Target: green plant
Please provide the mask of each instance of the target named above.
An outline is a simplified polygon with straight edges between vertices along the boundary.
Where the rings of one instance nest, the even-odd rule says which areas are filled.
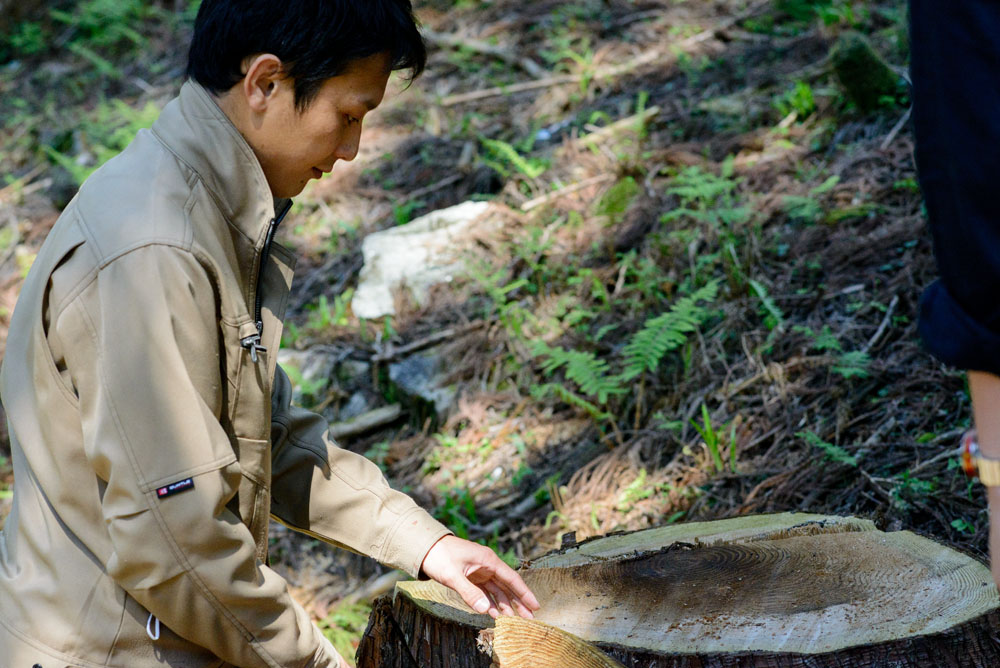
[[[427,204],[422,200],[417,199],[415,200],[408,200],[401,204],[393,205],[393,217],[398,225],[405,225],[411,221],[413,212]]]
[[[748,284],[761,302],[761,306],[766,314],[765,321],[765,325],[769,330],[784,331],[784,314],[770,296],[765,286],[754,279],[749,279]]]
[[[641,330],[634,335],[624,348],[624,368],[621,380],[631,380],[645,371],[654,372],[666,353],[679,347],[687,340],[687,335],[695,331],[707,319],[709,312],[706,307],[700,305],[701,302],[712,303],[717,298],[718,282],[712,281],[692,294],[679,300],[664,314],[647,320]]]
[[[849,453],[841,447],[825,441],[812,431],[801,431],[796,433],[796,436],[803,439],[806,443],[821,450],[824,454],[827,460],[837,463],[842,463],[856,467],[858,463],[857,457]]]
[[[777,0],[776,5],[779,10],[785,13],[795,21],[811,21],[819,19],[826,25],[833,25],[843,23],[850,25],[854,25],[859,22],[859,16],[855,11],[852,3],[848,0],[787,0]]]
[[[444,494],[442,503],[434,509],[433,515],[461,538],[468,539],[468,531],[470,526],[478,523],[478,516],[476,511],[474,495],[467,489],[452,489],[442,485],[441,490]]]
[[[541,341],[536,341],[532,346],[532,353],[537,357],[543,357],[541,369],[545,375],[550,375],[560,368],[564,368],[566,377],[576,383],[583,393],[597,398],[598,404],[605,404],[610,396],[624,393],[625,389],[618,378],[609,373],[609,365],[606,360],[597,358],[594,353],[574,350],[566,350],[558,346],[552,347]]]
[[[846,379],[855,378],[866,378],[869,374],[868,367],[871,363],[871,359],[867,352],[861,351],[850,351],[841,354],[830,368],[832,372],[836,373]]]
[[[656,486],[646,485],[647,473],[646,468],[641,468],[635,479],[623,490],[619,496],[616,506],[616,510],[623,513],[630,512],[636,502],[642,500],[652,497],[656,492]]]
[[[522,156],[515,147],[505,141],[490,139],[484,137],[480,140],[488,156],[479,159],[487,166],[495,170],[506,179],[515,171],[530,180],[538,177],[547,170],[549,165],[548,161],[538,158],[530,158]]]
[[[6,48],[2,48],[3,52],[8,52],[13,56],[31,56],[44,50],[47,44],[47,35],[41,24],[37,22],[25,21],[14,26],[9,35],[5,37]]]
[[[950,523],[950,526],[961,533],[972,534],[976,533],[976,528],[975,524],[963,518],[957,518]]]
[[[734,177],[734,158],[730,156],[723,162],[718,175],[695,166],[685,168],[672,179],[666,193],[679,197],[681,204],[679,208],[661,215],[661,222],[666,223],[686,217],[705,222],[716,228],[731,227],[748,220],[750,216],[750,208],[736,205],[735,193],[740,181]]]
[[[810,346],[811,349],[822,351],[826,351],[830,350],[840,352],[842,347],[829,325],[824,325],[821,331],[817,333],[810,328],[796,324],[792,331],[804,334],[812,339]]]
[[[282,367],[288,376],[293,388],[299,391],[302,396],[304,404],[308,405],[314,402],[318,395],[319,391],[326,387],[328,379],[324,378],[306,379],[300,369],[293,364],[284,364]]]
[[[782,199],[784,209],[790,220],[806,224],[816,224],[823,216],[823,207],[816,197],[829,191],[839,182],[839,177],[835,175],[830,177],[822,184],[810,190],[808,196],[787,195]]]
[[[81,142],[88,150],[89,160],[80,160],[80,156],[68,155],[47,144],[41,147],[53,161],[64,168],[79,185],[98,168],[125,148],[132,140],[139,130],[149,127],[158,116],[161,110],[151,101],[140,109],[135,109],[117,98],[108,103],[101,103],[83,123],[77,134]]]
[[[583,268],[578,271],[576,275],[569,277],[567,282],[571,286],[589,286],[589,296],[599,302],[602,306],[604,311],[612,309],[611,297],[603,281],[595,273],[592,269],[587,268]]]
[[[353,657],[356,653],[358,644],[367,626],[371,611],[371,606],[365,602],[358,601],[342,603],[335,608],[323,619],[318,622],[318,626],[325,637],[331,642],[338,653],[345,657]]]
[[[814,112],[816,108],[815,98],[812,87],[807,82],[799,80],[794,83],[790,89],[774,99],[772,104],[783,117],[795,113],[799,120],[804,120]]]
[[[306,309],[309,314],[305,325],[306,329],[314,331],[322,331],[332,326],[345,326],[349,322],[347,313],[354,292],[353,288],[348,288],[342,293],[334,297],[334,302],[331,306],[325,294],[321,295],[316,304],[307,305]]]
[[[601,215],[606,215],[613,221],[619,220],[623,215],[632,201],[639,191],[639,187],[634,178],[630,176],[626,176],[608,189],[597,203],[596,212]]]
[[[495,533],[488,541],[478,541],[493,550],[496,555],[510,567],[516,569],[520,567],[520,561],[517,557],[513,548],[502,550],[499,546],[499,536]]]
[[[519,340],[525,340],[524,326],[528,322],[534,320],[534,315],[517,301],[510,299],[509,295],[522,288],[531,287],[530,282],[525,278],[519,278],[512,281],[506,282],[508,272],[506,268],[500,268],[490,274],[488,269],[484,269],[471,265],[468,270],[471,277],[479,286],[485,289],[491,301],[490,307],[484,315],[489,319],[495,311],[499,319],[511,336]]]
[[[387,469],[386,462],[392,443],[388,440],[383,440],[372,445],[364,454],[366,458],[373,462],[385,473]]]
[[[555,48],[541,50],[539,55],[553,66],[555,70],[569,71],[571,62],[579,71],[580,76],[579,87],[579,95],[586,95],[594,76],[596,69],[594,65],[594,54],[588,37],[577,38],[566,34],[553,36],[552,41]]]
[[[723,430],[717,430],[713,427],[709,413],[706,405],[702,403],[701,410],[702,425],[700,425],[692,419],[690,423],[701,437],[707,448],[717,471],[721,472],[725,467],[719,446],[720,442],[720,434]]]
[[[908,470],[893,477],[893,487],[889,492],[894,506],[904,511],[909,510],[913,502],[918,500],[922,497],[933,494],[937,486],[935,482],[914,477]]]

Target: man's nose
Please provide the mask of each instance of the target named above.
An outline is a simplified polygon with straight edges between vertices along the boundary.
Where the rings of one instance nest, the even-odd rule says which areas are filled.
[[[360,143],[361,128],[359,127],[354,131],[349,133],[339,145],[335,154],[338,159],[346,161],[352,161],[357,155]]]

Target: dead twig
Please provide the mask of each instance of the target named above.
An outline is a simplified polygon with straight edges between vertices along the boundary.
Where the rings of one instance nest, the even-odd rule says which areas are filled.
[[[654,118],[660,113],[660,107],[654,106],[639,113],[621,119],[581,137],[577,140],[578,144],[587,147],[594,146],[599,142],[624,130],[634,129],[639,132]]]
[[[603,79],[613,79],[660,60],[663,65],[673,64],[677,59],[676,53],[697,45],[714,37],[719,33],[759,12],[761,8],[767,6],[770,2],[762,2],[756,4],[746,11],[721,21],[711,28],[684,39],[670,46],[669,50],[652,49],[623,64],[600,68],[592,72],[543,78],[534,81],[491,88],[448,96],[441,100],[441,106],[448,106],[485,99],[497,96],[551,87],[569,83],[579,83],[586,78]]]
[[[329,424],[329,435],[335,439],[343,439],[356,436],[391,423],[400,417],[402,410],[398,403],[372,410],[348,421]]]
[[[912,106],[911,106],[893,127],[880,145],[880,150],[885,150],[889,147],[896,136],[909,120],[912,112]]]
[[[899,295],[894,295],[891,300],[884,317],[880,325],[874,334],[862,348],[861,351],[867,353],[876,344],[883,334],[888,326],[895,309],[899,302]]]
[[[521,211],[528,212],[554,200],[573,193],[591,186],[611,181],[617,178],[612,174],[602,174],[570,185],[555,191],[534,198],[525,202],[521,206]]]
[[[375,364],[392,361],[400,357],[432,346],[468,333],[486,326],[487,321],[476,321],[460,327],[448,328],[408,344],[396,347],[390,342],[386,343],[384,347],[374,353],[371,357],[371,362]]]
[[[405,198],[404,202],[414,201],[424,196],[445,188],[461,180],[464,175],[460,172],[450,175],[434,183],[419,189],[413,191]]]
[[[477,39],[440,33],[425,27],[421,32],[427,41],[437,46],[468,50],[497,58],[509,64],[519,67],[532,76],[540,79],[546,75],[546,70],[528,57],[519,56],[504,48]]]

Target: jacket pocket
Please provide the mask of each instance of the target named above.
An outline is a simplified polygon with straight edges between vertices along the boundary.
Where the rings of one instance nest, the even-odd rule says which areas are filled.
[[[270,444],[268,440],[244,438],[237,436],[238,456],[242,473],[239,491],[239,505],[241,518],[250,531],[254,540],[257,556],[262,562],[266,562],[268,530],[270,515],[270,485],[271,469]]]
[[[179,636],[167,626],[152,616],[147,610],[128,594],[123,592],[124,606],[120,630],[114,646],[108,656],[107,665],[117,666],[157,665],[198,667],[203,668],[219,668],[226,665],[210,651]]]

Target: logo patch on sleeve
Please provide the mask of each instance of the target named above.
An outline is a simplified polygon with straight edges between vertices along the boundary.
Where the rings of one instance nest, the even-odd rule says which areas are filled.
[[[194,488],[193,478],[188,478],[156,489],[156,493],[158,498],[162,499],[175,494]]]

